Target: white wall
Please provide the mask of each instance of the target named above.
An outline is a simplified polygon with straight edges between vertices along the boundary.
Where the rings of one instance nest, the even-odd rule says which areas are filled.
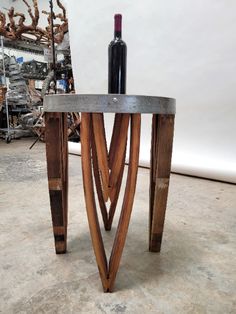
[[[124,28],[123,37],[128,46],[128,84],[127,93],[134,94],[159,95],[177,98],[177,108],[173,163],[172,170],[184,173],[236,182],[236,150],[235,139],[236,129],[235,125],[236,105],[236,60],[235,56],[236,46],[235,32],[236,28],[236,1],[208,0],[191,1],[187,0],[132,0],[102,0],[98,1],[86,0],[67,0],[69,17],[72,59],[76,81],[77,93],[107,93],[107,46],[113,35],[113,14],[119,12],[123,14]],[[150,119],[143,123],[143,139],[141,155],[142,162],[148,163],[150,146],[146,136],[150,128]]]

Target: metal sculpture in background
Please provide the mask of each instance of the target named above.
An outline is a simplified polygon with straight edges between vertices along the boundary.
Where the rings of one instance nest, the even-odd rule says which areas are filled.
[[[13,55],[10,59],[9,68],[9,82],[10,80],[8,95],[8,102],[10,106],[13,106],[13,108],[19,108],[19,109],[21,113],[24,108],[27,112],[29,112],[29,108],[31,105],[31,101],[29,93],[28,87],[24,78],[23,77],[20,67],[16,60],[16,59]]]
[[[28,8],[28,13],[31,20],[31,24],[26,24],[26,18],[25,14],[19,12],[15,12],[15,8],[11,7],[6,14],[0,11],[0,35],[10,39],[15,40],[26,38],[35,38],[36,41],[49,46],[51,45],[52,36],[51,27],[51,20],[52,20],[50,12],[42,11],[42,13],[48,15],[48,26],[44,28],[39,26],[40,14],[38,6],[38,0],[32,0],[32,7],[27,0],[22,0]],[[60,21],[54,24],[53,27],[54,41],[58,44],[62,42],[65,34],[68,30],[68,20],[66,15],[66,11],[60,0],[56,0],[57,5],[62,11],[62,13],[57,14],[52,17]]]
[[[10,142],[12,135],[10,132],[10,127],[15,136],[20,130],[28,130],[37,135],[37,139],[44,140],[44,115],[42,111],[42,106],[43,98],[46,94],[55,93],[57,86],[56,81],[65,81],[65,85],[61,90],[57,88],[57,92],[67,93],[74,92],[73,77],[70,56],[68,22],[65,9],[60,0],[49,0],[50,12],[42,11],[42,14],[47,15],[48,25],[44,28],[40,27],[40,14],[38,4],[38,0],[22,0],[28,10],[28,17],[22,13],[16,12],[14,6],[7,10],[6,14],[0,11],[0,34],[2,41],[2,60],[0,60],[0,74],[10,79],[9,91],[7,93],[7,97],[2,97],[1,106],[4,110],[0,110],[0,128],[6,128],[5,122],[7,122],[7,142]],[[24,63],[20,66],[14,57],[10,57],[4,54],[4,41],[8,48],[14,48],[17,44],[17,49],[39,53],[49,46],[53,56],[53,63],[49,69],[47,64],[33,60]],[[67,118],[68,126],[68,140],[79,141],[80,121],[80,117],[79,113],[70,113]],[[30,84],[30,80],[44,80],[40,94],[36,89],[34,84]],[[64,55],[64,60],[59,62],[55,59],[57,51]],[[61,13],[55,14],[54,9],[61,10]],[[8,113],[15,118],[9,121]],[[6,80],[4,79],[4,85]],[[2,89],[2,95],[4,94]]]

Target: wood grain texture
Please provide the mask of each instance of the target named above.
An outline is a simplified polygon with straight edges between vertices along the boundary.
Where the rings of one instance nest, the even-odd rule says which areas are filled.
[[[94,155],[96,147],[91,125],[91,114],[87,113],[82,113],[81,132],[82,165],[85,199],[88,218],[91,236],[94,250],[103,287],[105,292],[111,292],[113,288],[115,279],[119,266],[120,261],[124,246],[129,224],[135,192],[138,166],[140,139],[140,127],[141,119],[140,114],[135,114],[131,115],[131,133],[130,156],[130,161],[127,179],[124,199],[119,222],[110,258],[109,267],[108,266],[97,214],[94,194],[92,172],[91,155],[92,153],[94,166],[96,170],[97,168],[96,154]],[[124,149],[123,151],[123,161],[124,159]]]
[[[122,171],[122,167],[124,167],[124,156],[126,152],[127,134],[129,125],[130,115],[128,114],[122,114],[119,123],[120,125],[118,131],[120,132],[115,136],[114,137],[114,142],[111,142],[111,145],[114,145],[115,149],[111,149],[115,151],[114,152],[112,158],[109,165],[111,170],[109,180],[109,196],[111,200],[112,203],[116,195],[116,191],[118,186],[119,186],[118,182],[120,177],[119,175]],[[114,130],[113,132],[118,132]]]
[[[103,220],[105,230],[110,232],[112,224],[117,204],[121,187],[124,169],[125,163],[125,150],[123,157],[122,166],[118,175],[118,181],[117,179],[115,194],[112,201],[111,201],[109,209],[108,209],[102,193],[102,185],[100,180],[100,176],[98,166],[96,147],[93,135],[91,138],[92,153],[93,169],[93,170],[96,187],[97,194],[101,212]]]
[[[107,224],[106,226],[106,230],[110,230],[111,228],[114,217],[117,204],[119,196],[122,183],[123,176],[125,164],[126,150],[125,148],[124,152],[123,159],[119,174],[118,175],[118,179],[116,185],[115,193],[112,201],[110,207],[109,211]]]
[[[174,115],[159,115],[153,117],[152,134],[151,166],[150,173],[151,171],[150,180],[150,221],[149,225],[150,229],[149,236],[149,250],[155,252],[159,252],[161,248],[165,217],[169,184],[169,180],[171,167],[172,147],[173,142],[174,120]]]
[[[150,246],[151,236],[152,222],[153,214],[154,196],[155,190],[155,186],[156,162],[156,158],[157,138],[157,131],[158,115],[153,115],[152,120],[152,124],[151,143],[150,162],[150,176],[149,195],[149,244]]]
[[[93,132],[96,148],[99,172],[101,177],[102,189],[105,202],[108,201],[109,193],[109,171],[108,158],[108,154],[106,142],[106,138],[104,125],[103,114],[101,113],[92,113]]]
[[[54,235],[55,243],[55,249],[57,254],[66,253],[67,229],[68,201],[68,158],[67,135],[67,113],[45,113],[45,118],[46,132],[45,136],[46,146],[47,171],[48,175],[48,181],[51,211]]]
[[[94,196],[93,181],[92,176],[91,153],[91,113],[83,113],[81,121],[81,145],[82,167],[84,192],[88,219],[91,237],[95,254],[98,267],[101,279],[103,286],[104,292],[108,291],[109,287],[108,281],[107,277],[108,277],[107,261],[101,233],[98,219],[95,201]]]
[[[110,230],[111,228],[115,212],[118,200],[124,171],[128,128],[129,124],[130,116],[129,114],[121,114],[120,116],[119,125],[120,129],[114,129],[113,132],[118,133],[113,137],[113,144],[115,148],[112,162],[110,161],[109,165],[110,171],[105,175],[109,177],[108,191],[110,200],[110,206],[108,210],[106,203],[107,201],[104,194],[104,180],[102,179],[101,170],[107,171],[107,166],[106,162],[107,158],[106,138],[104,125],[103,114],[93,114],[92,133],[91,140],[92,152],[93,168],[94,176],[98,198],[101,211],[103,219],[105,230]],[[95,132],[100,132],[99,136],[96,135]],[[114,141],[116,139],[116,144]],[[99,166],[99,161],[101,166]]]
[[[93,130],[93,125],[92,123],[92,128],[91,133],[92,131],[91,139],[92,159],[92,163],[94,176],[97,194],[101,212],[103,220],[103,222],[105,230],[107,230],[108,217],[108,213],[105,200],[104,199],[103,191],[102,190],[102,185],[99,170],[98,160],[97,153],[96,144],[94,139]]]
[[[109,291],[111,292],[113,289],[114,283],[119,266],[121,257],[123,250],[128,230],[129,223],[132,210],[133,202],[135,193],[137,176],[138,168],[139,155],[140,141],[140,132],[141,118],[140,114],[131,114],[131,128],[130,151],[130,155],[128,173],[125,192],[121,213],[114,242],[110,259],[109,266]]]

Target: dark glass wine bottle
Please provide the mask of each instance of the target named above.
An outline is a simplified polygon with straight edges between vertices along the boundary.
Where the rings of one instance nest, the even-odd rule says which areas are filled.
[[[115,14],[114,19],[114,38],[111,42],[108,48],[108,93],[122,94],[126,94],[126,65],[127,51],[127,47],[125,43],[122,39],[122,14]]]

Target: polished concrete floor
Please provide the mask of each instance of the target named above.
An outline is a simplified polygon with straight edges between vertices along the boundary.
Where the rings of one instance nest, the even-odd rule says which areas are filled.
[[[0,283],[0,312],[5,314],[16,313],[145,313],[212,313],[217,314],[236,313],[236,185],[216,182],[172,174],[162,251],[160,254],[148,252],[148,193],[149,175],[147,169],[140,169],[138,177],[136,196],[127,240],[116,282],[114,294],[103,294],[90,238],[83,196],[80,156],[70,156],[69,224],[68,229],[68,253],[64,255],[55,255],[54,250],[46,175],[45,148],[44,143],[39,143],[30,151],[31,139],[14,141],[10,144],[0,141]],[[117,212],[115,223],[110,233],[103,232],[107,252],[111,248],[117,222]]]

